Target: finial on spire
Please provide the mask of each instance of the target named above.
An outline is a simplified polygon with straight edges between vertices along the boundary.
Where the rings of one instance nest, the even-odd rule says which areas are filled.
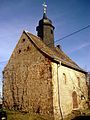
[[[45,2],[44,2],[43,7],[43,11],[45,15],[47,11],[47,6]]]

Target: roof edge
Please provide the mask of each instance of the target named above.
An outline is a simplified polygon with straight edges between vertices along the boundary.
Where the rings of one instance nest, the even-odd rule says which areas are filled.
[[[79,67],[80,66],[77,67],[70,63],[69,62],[69,66],[67,62],[60,58],[55,56],[53,56],[47,53],[41,49],[40,49],[38,45],[36,45],[37,44],[33,41],[32,41],[35,45],[40,51],[45,54],[49,57],[55,62],[59,64],[61,62],[62,65],[64,66],[68,66],[68,67],[78,71],[80,71],[84,73],[88,73],[87,72]],[[25,30],[23,30],[23,34],[24,32],[30,40],[32,40],[32,36],[31,38],[27,33],[31,33],[29,31]],[[34,36],[40,39],[38,36],[32,35]],[[48,46],[47,45],[47,47],[48,47]],[[49,49],[50,49],[50,48],[49,47]],[[72,68],[72,66],[73,66],[73,67]]]

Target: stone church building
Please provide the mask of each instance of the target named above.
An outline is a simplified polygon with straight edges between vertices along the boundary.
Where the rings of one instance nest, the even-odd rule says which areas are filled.
[[[53,117],[55,119],[53,120],[57,120],[63,117],[63,118],[75,110],[82,110],[87,108],[87,106],[86,102],[88,97],[86,81],[86,72],[82,69],[73,61],[65,54],[59,46],[55,47],[54,42],[54,31],[55,27],[53,25],[51,20],[47,17],[46,12],[46,5],[44,5],[44,11],[43,18],[39,21],[39,25],[36,28],[37,32],[37,36],[36,36],[31,33],[27,31],[23,31],[23,32],[7,64],[4,69],[3,74],[3,103],[5,108],[23,111],[27,112],[31,112],[48,115]]]

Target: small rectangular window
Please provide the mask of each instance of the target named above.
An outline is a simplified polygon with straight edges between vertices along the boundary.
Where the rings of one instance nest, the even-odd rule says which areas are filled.
[[[22,39],[22,42],[25,42],[25,39]]]
[[[18,52],[20,55],[21,51],[21,50],[19,50]]]
[[[51,34],[53,34],[53,30],[51,30]]]

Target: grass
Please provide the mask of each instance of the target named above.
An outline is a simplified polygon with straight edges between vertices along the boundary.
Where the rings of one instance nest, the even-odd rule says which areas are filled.
[[[32,114],[30,113],[23,113],[15,111],[12,111],[6,110],[7,114],[7,118],[9,118],[6,120],[53,120],[53,118],[49,116],[41,115],[33,113]],[[82,111],[82,115],[79,116],[90,116],[90,109],[86,109],[88,110]],[[64,120],[70,120],[72,119],[69,119],[73,117],[70,115],[68,115],[66,119],[65,117]],[[74,115],[74,117],[75,117],[75,116]]]
[[[14,111],[7,111],[7,120],[54,120],[50,117],[48,116],[45,116],[37,114],[32,113],[32,114],[27,113],[23,113]]]

